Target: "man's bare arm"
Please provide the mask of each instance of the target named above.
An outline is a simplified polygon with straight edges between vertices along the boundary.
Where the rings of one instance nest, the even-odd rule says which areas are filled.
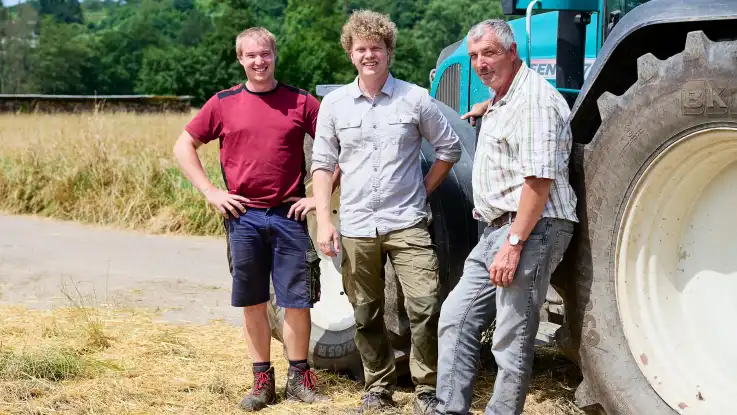
[[[453,166],[453,163],[448,162],[438,159],[436,159],[424,179],[424,182],[426,190],[426,194],[429,196],[439,185],[447,176]]]
[[[228,217],[228,212],[234,217],[239,217],[238,211],[245,213],[246,209],[243,203],[248,203],[249,199],[238,195],[234,195],[227,192],[214,186],[207,176],[202,165],[197,153],[198,149],[203,143],[191,136],[187,131],[183,131],[176,142],[173,151],[183,174],[207,199],[223,216]]]
[[[216,188],[209,179],[206,174],[196,151],[204,144],[190,135],[187,131],[183,131],[174,145],[174,154],[179,164],[181,170],[184,175],[193,185],[197,189],[204,194],[208,191]]]
[[[341,173],[340,166],[336,165],[334,173],[333,171],[332,182],[332,193],[334,193],[336,189],[339,185],[340,183]]]
[[[327,255],[334,256],[339,252],[339,237],[337,231],[332,223],[330,203],[331,199],[331,181],[336,173],[323,169],[318,169],[313,172],[313,193],[315,198],[317,226],[318,230],[317,234],[317,243],[321,251]]]
[[[523,184],[520,201],[516,217],[511,227],[510,233],[517,234],[522,240],[526,240],[534,228],[540,218],[545,207],[553,180],[533,177],[528,177]]]

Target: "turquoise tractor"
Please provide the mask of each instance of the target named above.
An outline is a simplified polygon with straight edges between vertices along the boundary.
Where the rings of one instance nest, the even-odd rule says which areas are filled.
[[[510,21],[522,60],[559,89],[571,106],[570,124],[575,143],[571,158],[571,179],[579,198],[578,214],[581,220],[574,243],[553,279],[556,292],[548,295],[549,320],[561,323],[554,339],[581,368],[585,378],[576,391],[577,404],[588,412],[614,414],[737,414],[737,334],[728,322],[737,318],[737,305],[728,293],[737,293],[737,1],[687,0],[503,0],[503,12],[520,17]],[[464,38],[443,50],[431,75],[431,95],[461,115],[490,94],[472,70]],[[477,136],[464,143],[471,161]],[[452,200],[436,202],[439,210],[458,201]],[[453,172],[466,180],[467,172]]]
[[[737,320],[737,124],[737,0],[502,0],[503,12],[509,15],[522,60],[558,88],[571,105],[570,125],[575,142],[570,158],[570,179],[578,196],[579,226],[564,259],[554,275],[538,340],[557,345],[580,367],[584,377],[575,394],[577,405],[587,412],[614,415],[737,414],[737,332],[732,324]],[[480,226],[472,217],[471,171],[480,124],[460,120],[460,115],[490,96],[471,68],[465,38],[443,49],[431,74],[431,94],[461,138],[464,154],[449,176],[428,200],[432,214],[431,231],[441,265],[442,296],[447,295],[460,278],[465,258],[478,239]],[[361,363],[352,339],[355,331],[352,310],[342,290],[339,259],[320,256],[322,299],[314,309],[310,359],[315,367],[361,375]],[[391,268],[387,263],[385,319],[398,362],[406,361],[410,342],[402,295]],[[283,311],[272,303],[273,335],[279,339]],[[434,160],[432,149],[426,142],[422,150],[423,166],[428,170]],[[334,222],[338,224],[338,191],[333,199]],[[318,86],[318,95],[329,93],[333,86]],[[315,234],[314,218],[308,218],[310,233]]]

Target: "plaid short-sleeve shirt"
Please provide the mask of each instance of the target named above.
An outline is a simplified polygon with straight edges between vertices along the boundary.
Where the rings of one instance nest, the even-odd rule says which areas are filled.
[[[569,182],[569,161],[572,144],[571,132],[567,122],[570,110],[564,98],[547,80],[527,67],[523,61],[507,94],[497,102],[489,107],[483,118],[476,150],[472,178],[474,201],[474,218],[489,223],[506,212],[517,212],[525,177],[532,177],[552,179],[550,195],[541,216],[577,221],[576,210],[577,198]]]

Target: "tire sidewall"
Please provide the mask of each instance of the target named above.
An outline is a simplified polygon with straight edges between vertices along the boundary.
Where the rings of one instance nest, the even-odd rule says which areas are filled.
[[[357,365],[361,365],[360,356],[357,351],[354,339],[355,331],[355,325],[340,331],[327,331],[312,323],[308,351],[308,360],[311,366],[336,372],[345,372],[353,370]],[[284,317],[285,312],[284,308],[277,306],[273,291],[267,309],[269,320],[273,337],[284,343],[283,331]],[[359,376],[358,372],[352,375]]]
[[[624,334],[617,303],[615,259],[618,235],[627,201],[637,180],[652,161],[683,135],[708,125],[733,125],[737,120],[737,100],[733,97],[725,109],[720,105],[710,109],[706,104],[700,112],[687,98],[711,93],[708,89],[731,83],[731,75],[723,70],[698,74],[694,71],[686,70],[642,85],[627,97],[626,105],[603,122],[592,142],[585,146],[575,146],[573,172],[579,197],[579,213],[581,221],[581,236],[575,248],[577,265],[575,270],[576,304],[571,325],[579,330],[573,337],[580,341],[579,352],[582,370],[605,410],[611,414],[638,414],[647,411],[648,415],[677,413],[659,397],[637,365]]]

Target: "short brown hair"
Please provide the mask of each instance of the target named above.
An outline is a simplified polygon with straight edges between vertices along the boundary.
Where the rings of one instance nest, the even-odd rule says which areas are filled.
[[[354,12],[343,26],[341,36],[341,44],[346,53],[350,54],[353,42],[355,38],[378,41],[379,40],[383,41],[388,49],[394,50],[396,45],[397,29],[396,25],[391,21],[387,15],[368,10],[359,10]]]
[[[247,29],[243,31],[237,36],[235,44],[237,56],[239,60],[242,56],[241,46],[243,39],[248,38],[260,40],[264,40],[265,39],[269,41],[272,51],[276,54],[276,38],[270,31],[265,28],[261,27],[253,27]]]

